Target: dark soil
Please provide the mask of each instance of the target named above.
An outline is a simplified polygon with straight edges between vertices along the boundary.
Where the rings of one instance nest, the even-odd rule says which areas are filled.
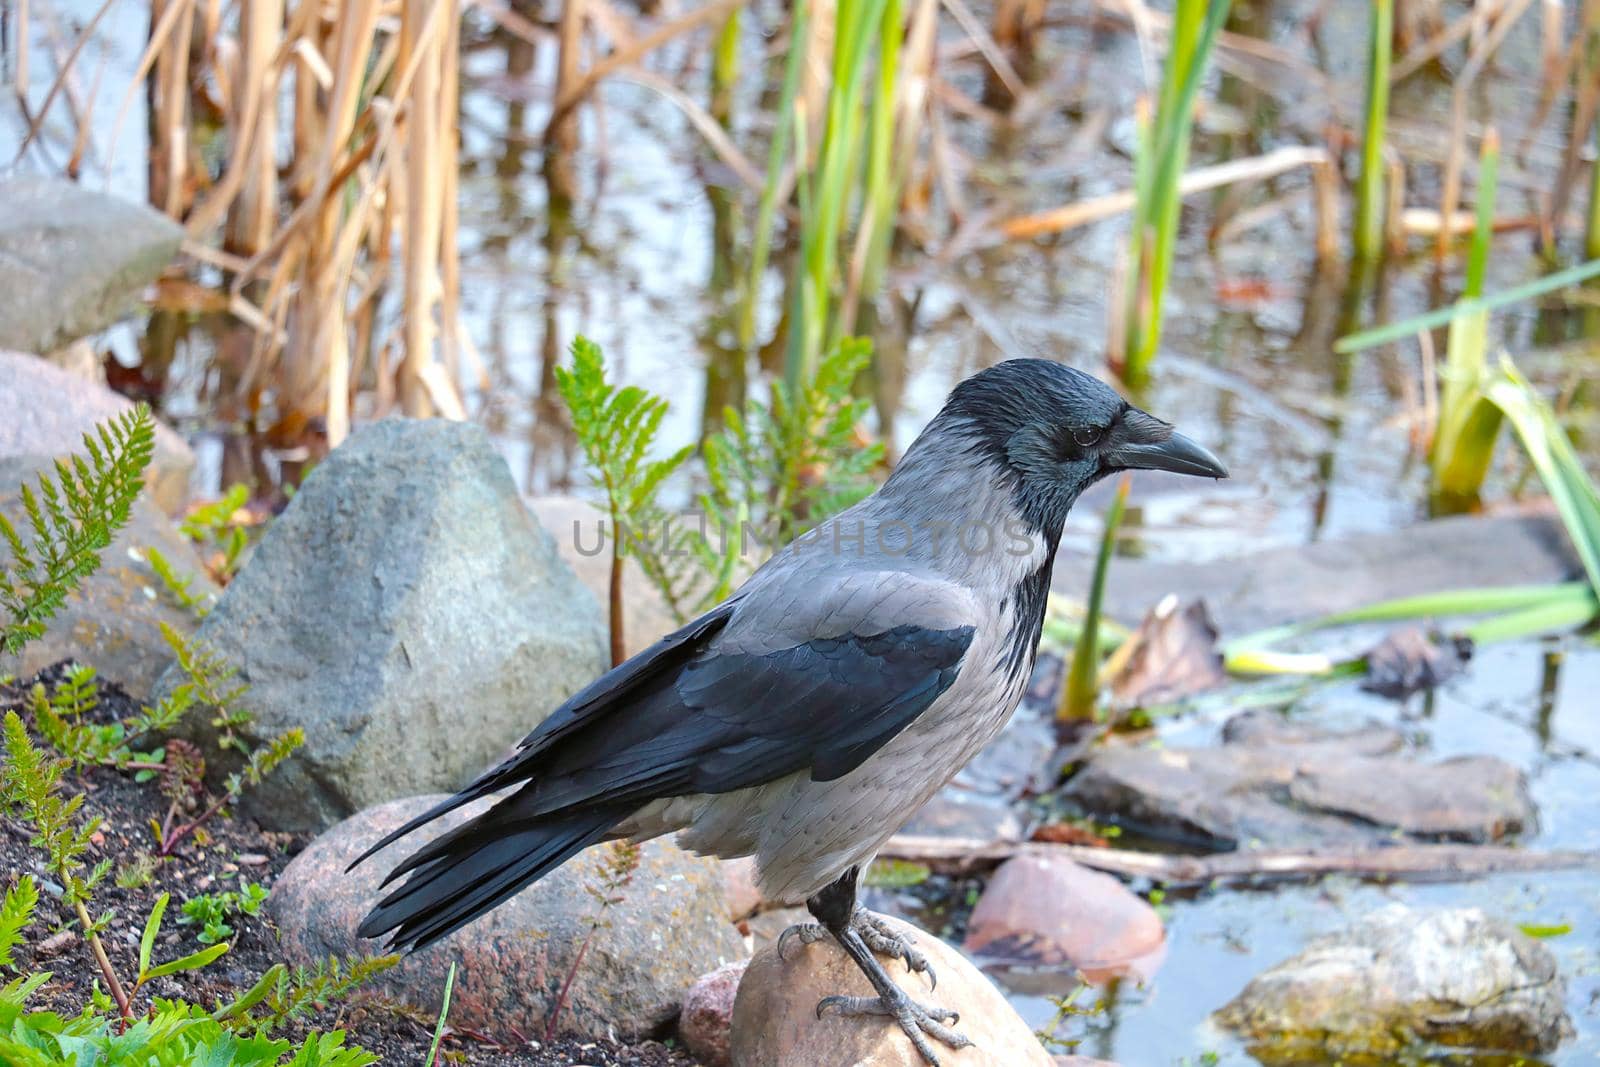
[[[158,857],[155,828],[168,819],[172,806],[160,778],[140,783],[130,772],[93,766],[80,773],[65,769],[60,786],[63,794],[85,797],[78,818],[98,818],[101,824],[83,861],[90,866],[109,858],[112,869],[95,891],[90,914],[113,913],[101,937],[118,978],[128,987],[137,970],[138,941],[152,907],[162,891],[172,895],[153,954],[154,962],[175,959],[203,948],[198,925],[180,923],[182,903],[194,896],[238,888],[249,880],[269,889],[293,855],[309,842],[307,837],[263,831],[249,818],[216,817],[178,844],[171,856]],[[74,932],[63,932],[72,912],[59,903],[60,885],[45,872],[42,853],[31,844],[32,830],[12,814],[0,810],[0,894],[31,872],[41,889],[39,906],[23,942],[14,952],[14,974],[49,971],[53,977],[30,1000],[30,1007],[77,1015],[101,974],[86,943]],[[681,1049],[650,1040],[633,1045],[565,1038],[546,1043],[513,1034],[490,1035],[446,1030],[439,1062],[502,1067],[555,1067],[559,1065],[693,1067],[696,1061]],[[309,1031],[346,1030],[348,1041],[380,1054],[384,1064],[423,1064],[436,1019],[356,991],[348,999],[292,1021],[274,1036],[299,1038]],[[213,1006],[225,1003],[251,987],[262,973],[279,961],[276,930],[264,917],[239,914],[227,920],[234,930],[229,951],[206,969],[152,980],[136,995],[135,1010],[148,1006],[150,997],[174,997]],[[65,672],[60,664],[27,681],[0,687],[0,713],[15,708],[27,723],[26,695],[37,681],[51,688]],[[138,707],[119,687],[102,679],[100,717],[124,719]],[[208,806],[204,797],[187,796],[176,823]]]

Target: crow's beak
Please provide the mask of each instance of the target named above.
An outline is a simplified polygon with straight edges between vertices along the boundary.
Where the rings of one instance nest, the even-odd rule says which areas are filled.
[[[1122,440],[1106,452],[1105,460],[1116,469],[1146,469],[1167,471],[1181,474],[1221,478],[1228,478],[1228,471],[1221,461],[1207,449],[1155,417],[1135,409],[1126,413],[1122,421]]]

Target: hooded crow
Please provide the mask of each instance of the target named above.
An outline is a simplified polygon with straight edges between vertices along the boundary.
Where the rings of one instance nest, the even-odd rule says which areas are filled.
[[[1085,373],[1042,359],[998,363],[960,383],[876,493],[783,548],[726,601],[599,678],[543,719],[509,759],[433,809],[377,842],[362,859],[442,814],[479,798],[501,793],[495,805],[415,852],[388,875],[385,885],[406,876],[366,917],[359,932],[409,950],[451,934],[597,841],[674,834],[683,848],[724,858],[755,856],[758,888],[768,900],[805,904],[817,921],[785,933],[808,941],[831,935],[865,973],[877,997],[826,997],[817,1010],[895,1019],[930,1065],[939,1062],[929,1039],[964,1048],[955,1013],[913,1001],[889,976],[875,954],[892,956],[935,979],[923,955],[856,904],[857,881],[883,843],[1002,728],[1019,701],[1034,661],[1062,523],[1079,495],[1097,480],[1126,469],[1154,469],[1218,478],[1227,472],[1216,456]]]

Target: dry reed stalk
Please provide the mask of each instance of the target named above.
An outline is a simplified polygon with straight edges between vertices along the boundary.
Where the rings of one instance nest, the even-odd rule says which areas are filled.
[[[1179,195],[1183,196],[1240,182],[1264,180],[1301,167],[1315,167],[1331,163],[1327,150],[1319,146],[1286,146],[1261,155],[1193,169],[1184,174],[1178,184]],[[1128,212],[1135,205],[1135,191],[1125,190],[1080,201],[1047,211],[1004,219],[999,224],[1000,233],[1007,239],[1025,239],[1057,233]]]
[[[27,128],[12,162],[14,164],[22,159],[37,136],[57,96],[66,90],[76,61],[115,0],[103,0],[64,58],[57,58],[58,72],[37,112],[30,114],[25,93],[18,92],[17,99],[22,113],[27,123]],[[47,33],[53,30],[53,23],[46,20]],[[24,36],[19,42],[25,46],[27,42]],[[26,86],[25,77],[19,84]],[[19,52],[27,50],[24,46]]]
[[[1387,202],[1384,217],[1387,250],[1393,255],[1401,255],[1405,252],[1406,232],[1401,222],[1405,207],[1407,175],[1404,161],[1396,155],[1388,161],[1386,186]]]
[[[439,118],[441,32],[436,29],[444,21],[431,18],[436,9],[450,0],[404,0],[401,31],[400,63],[417,62],[417,72],[406,99],[405,176],[406,185],[405,226],[402,236],[405,322],[404,326],[405,352],[400,375],[400,397],[407,414],[433,415],[435,406],[424,369],[431,362],[436,330],[432,309],[438,285],[437,262],[441,245],[442,207],[439,156],[445,149]],[[567,0],[567,5],[581,7],[581,0]]]
[[[158,55],[155,76],[157,104],[151,138],[151,171],[149,189],[151,203],[174,219],[182,218],[185,209],[184,190],[188,158],[188,114],[190,59],[195,7],[194,0],[156,0],[152,13],[170,4],[177,8],[170,44]]]
[[[284,0],[247,0],[240,9],[241,44],[229,115],[233,128],[242,132],[249,146],[243,165],[242,187],[229,213],[224,245],[231,251],[251,255],[267,244],[278,214],[277,156],[277,78],[273,68],[283,30]]]
[[[975,44],[992,71],[1010,94],[1013,102],[1021,99],[1026,91],[1026,85],[1002,49],[979,19],[974,15],[963,0],[943,0],[944,5],[951,13],[960,27]]]
[[[1340,244],[1340,182],[1336,167],[1330,154],[1327,159],[1312,166],[1313,188],[1316,222],[1316,249],[1318,262],[1325,264],[1331,263],[1339,256]]]

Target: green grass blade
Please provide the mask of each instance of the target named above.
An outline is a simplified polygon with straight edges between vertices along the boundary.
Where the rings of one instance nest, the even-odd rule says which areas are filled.
[[[1075,645],[1057,716],[1060,720],[1090,720],[1095,715],[1100,659],[1098,632],[1102,610],[1103,596],[1110,560],[1124,513],[1131,482],[1126,476],[1121,482],[1105,517],[1105,526],[1097,558],[1080,640]]]
[[[1320,630],[1346,625],[1491,614],[1533,609],[1553,604],[1584,604],[1593,597],[1587,582],[1575,582],[1461,589],[1392,599],[1292,624],[1260,630],[1231,640],[1223,646],[1226,655],[1267,648],[1288,639]]]
[[[1478,311],[1490,311],[1549,293],[1600,275],[1600,259],[1594,259],[1486,297],[1472,300],[1466,300],[1397,322],[1350,334],[1337,340],[1333,347],[1336,353],[1351,353],[1386,344],[1412,336],[1419,332],[1446,325],[1458,317]]]
[[[1567,532],[1581,560],[1592,588],[1600,595],[1600,496],[1549,406],[1509,360],[1502,360],[1502,378],[1490,384],[1487,394],[1511,422],[1559,512]]]
[[[447,1018],[453,991],[456,969],[456,964],[452,962],[448,971],[440,1010],[425,1063],[425,1067],[435,1067],[438,1052],[446,1026]]]
[[[1386,132],[1392,50],[1394,0],[1372,0],[1370,26],[1368,76],[1364,134],[1356,211],[1355,251],[1358,259],[1372,261],[1380,258],[1383,248],[1385,202],[1383,150]]]
[[[1600,616],[1600,605],[1592,591],[1585,589],[1585,597],[1579,599],[1561,598],[1531,607],[1494,616],[1464,628],[1462,632],[1476,644],[1485,644],[1568,631],[1587,625]]]
[[[769,259],[777,208],[778,192],[795,121],[795,99],[805,58],[810,6],[809,0],[796,0],[791,18],[790,44],[772,141],[769,147],[767,168],[761,196],[753,242],[749,281],[745,288],[739,319],[739,337],[741,348],[748,352],[754,343],[755,307]]]

